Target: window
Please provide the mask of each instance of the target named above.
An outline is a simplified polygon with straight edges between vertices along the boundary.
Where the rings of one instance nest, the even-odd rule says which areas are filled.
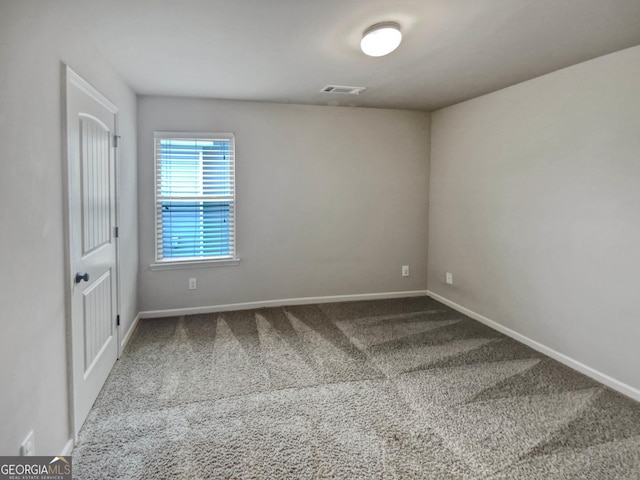
[[[235,160],[235,143],[233,133],[214,133],[210,134],[155,132],[156,232],[156,262],[200,262],[206,260],[235,260],[235,187],[234,182]]]

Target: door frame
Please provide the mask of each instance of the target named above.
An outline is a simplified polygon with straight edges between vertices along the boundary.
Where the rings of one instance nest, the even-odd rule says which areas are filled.
[[[65,266],[65,313],[66,335],[68,401],[69,426],[74,445],[77,443],[79,430],[83,425],[76,425],[75,416],[75,394],[76,388],[74,374],[72,300],[74,283],[73,276],[75,271],[72,262],[71,240],[72,232],[71,205],[70,158],[71,141],[68,125],[68,91],[70,87],[78,88],[97,102],[114,114],[114,135],[119,138],[119,111],[117,107],[88,82],[67,65],[62,62],[61,67],[61,108],[63,175]],[[115,225],[118,229],[120,219],[119,176],[119,148],[113,146],[114,151]],[[116,313],[119,318],[121,305],[120,284],[120,244],[118,235],[115,239],[116,253],[115,270],[116,292]],[[121,325],[116,324],[117,359],[121,357]]]

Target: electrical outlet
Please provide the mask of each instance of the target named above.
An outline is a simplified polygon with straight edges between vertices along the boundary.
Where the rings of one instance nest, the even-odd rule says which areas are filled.
[[[35,456],[35,435],[33,430],[28,433],[28,435],[22,443],[20,449],[20,456]]]
[[[197,279],[195,278],[189,278],[189,281],[188,286],[189,290],[196,290],[197,288]]]
[[[446,272],[446,283],[449,284],[453,285],[453,277],[452,273],[448,272]]]
[[[404,277],[408,277],[409,275],[409,267],[408,265],[404,265],[403,267],[402,265],[402,276]]]

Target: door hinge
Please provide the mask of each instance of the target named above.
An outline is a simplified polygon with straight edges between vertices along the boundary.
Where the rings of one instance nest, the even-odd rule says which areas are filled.
[[[120,326],[120,317],[119,313],[116,317],[116,325],[119,326]]]
[[[117,226],[115,227],[114,228],[114,238],[119,238],[119,227]]]
[[[113,138],[113,145],[115,148],[119,147],[119,144],[121,136],[119,135],[114,135]]]

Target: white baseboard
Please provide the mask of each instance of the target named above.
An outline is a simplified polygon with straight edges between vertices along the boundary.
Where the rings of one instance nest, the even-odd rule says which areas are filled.
[[[72,453],[74,446],[74,440],[70,438],[66,443],[60,455],[61,456],[70,456]]]
[[[486,317],[428,290],[427,295],[440,302],[469,317],[479,321],[484,324],[554,359],[579,372],[584,374],[597,381],[637,401],[640,401],[640,390],[615,379],[572,358],[525,336]]]
[[[308,297],[284,299],[251,302],[195,307],[160,310],[143,311],[139,313],[138,318],[156,318],[196,314],[213,313],[227,311],[231,311],[271,307],[339,302],[384,299],[423,296],[427,295],[427,290],[419,290],[417,291],[391,292],[381,293],[312,297]]]
[[[119,356],[121,355],[124,349],[131,338],[137,327],[142,314],[138,313],[135,318],[125,335],[120,343],[119,350]]]

